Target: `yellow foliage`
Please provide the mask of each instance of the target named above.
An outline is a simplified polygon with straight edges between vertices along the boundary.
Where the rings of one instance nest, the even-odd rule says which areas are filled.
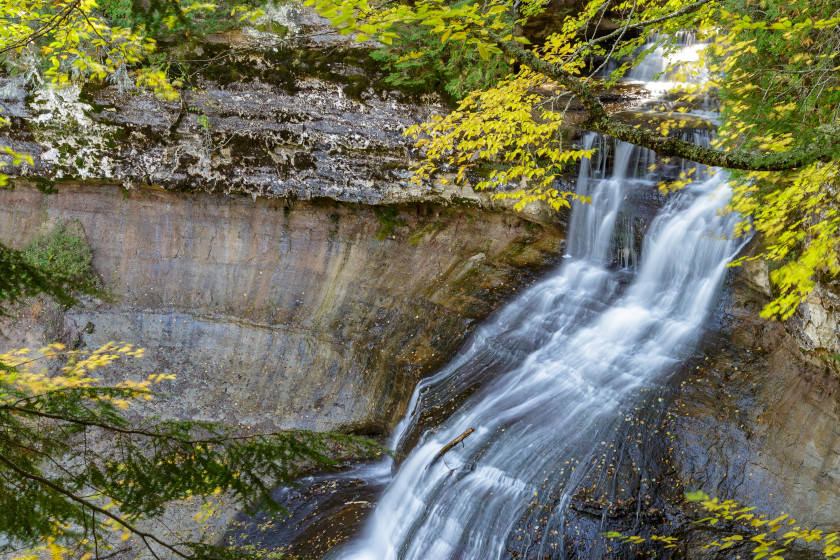
[[[27,348],[15,350],[0,355],[0,364],[12,369],[0,369],[0,404],[18,401],[20,396],[1,391],[3,386],[34,395],[64,390],[96,387],[102,379],[90,376],[90,373],[125,357],[143,357],[144,349],[136,349],[130,344],[109,342],[94,351],[67,350],[63,344],[57,343],[50,344],[34,352]],[[134,398],[151,399],[151,385],[166,379],[173,379],[175,375],[156,374],[143,381],[124,380],[113,387],[129,390],[127,394]],[[115,398],[102,394],[90,398],[109,402],[121,408],[126,408],[129,404],[128,400]],[[59,358],[65,359],[67,365],[58,369],[58,373],[50,373],[47,362]]]

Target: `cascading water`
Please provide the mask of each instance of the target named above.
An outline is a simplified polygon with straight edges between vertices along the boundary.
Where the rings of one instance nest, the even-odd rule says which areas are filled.
[[[733,227],[732,218],[717,215],[729,196],[718,174],[671,198],[649,229],[645,242],[638,274],[623,294],[616,273],[607,267],[619,203],[635,184],[618,174],[612,179],[581,181],[593,194],[592,205],[577,209],[570,228],[569,258],[553,277],[535,286],[500,314],[496,322],[482,329],[454,362],[425,385],[439,384],[442,378],[475,379],[488,374],[493,377],[468,398],[437,432],[426,434],[403,463],[372,516],[362,538],[341,550],[337,557],[367,559],[490,559],[503,557],[508,533],[526,512],[530,500],[564,493],[568,504],[585,472],[561,467],[573,459],[579,463],[596,450],[595,444],[622,418],[622,404],[644,384],[654,382],[678,363],[704,320],[729,259],[738,249],[737,242],[719,239]],[[470,427],[476,431],[436,463],[432,460],[442,447]],[[562,526],[563,507],[558,507],[549,525]],[[543,548],[548,552],[562,545],[547,538]],[[632,147],[620,144],[616,156],[634,151]],[[397,439],[406,434],[411,419],[402,424]]]
[[[658,179],[646,170],[658,161],[649,151],[590,135],[583,140],[590,146],[599,142],[599,156],[582,165],[577,190],[592,197],[592,204],[575,207],[568,232],[568,257],[554,275],[534,286],[500,312],[494,321],[480,328],[449,366],[419,385],[410,406],[411,414],[399,425],[392,446],[410,453],[401,463],[360,536],[328,554],[331,559],[385,560],[503,559],[512,531],[537,515],[534,503],[552,503],[549,514],[540,509],[540,541],[528,544],[528,558],[561,558],[564,554],[564,521],[570,501],[591,470],[592,458],[602,452],[599,445],[615,431],[640,388],[653,385],[675,369],[690,350],[710,308],[728,262],[739,249],[739,242],[727,238],[737,217],[719,215],[729,196],[722,172],[711,176],[701,169],[697,182],[669,198],[647,229],[639,256],[637,244],[618,241],[624,228],[620,217],[623,201],[640,190],[650,191]],[[424,434],[424,412],[437,407],[457,394],[460,407]],[[475,431],[438,459],[440,449],[471,427]],[[633,265],[634,273],[613,263]]]
[[[684,64],[688,63],[693,64],[699,61],[701,53],[707,45],[697,40],[695,34],[690,31],[682,31],[674,36],[674,43],[668,44],[656,45],[657,37],[651,37],[650,41],[641,47],[641,50],[655,49],[652,53],[629,71],[626,78],[632,81],[644,82],[651,91],[660,92],[668,91],[676,81],[683,83],[689,81],[696,83],[707,80],[706,70],[702,68],[694,68],[694,72],[689,76],[684,74]]]

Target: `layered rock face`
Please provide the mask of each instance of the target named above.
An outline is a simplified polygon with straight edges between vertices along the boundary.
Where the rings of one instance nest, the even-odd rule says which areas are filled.
[[[116,302],[73,309],[52,321],[49,331],[91,346],[110,340],[127,340],[150,350],[140,369],[178,374],[169,388],[176,404],[158,413],[270,426],[383,433],[397,421],[418,377],[444,361],[479,320],[532,275],[561,256],[562,224],[557,213],[530,214],[545,227],[500,210],[490,196],[440,183],[412,184],[410,166],[416,157],[404,128],[446,110],[439,101],[391,91],[365,49],[326,30],[325,21],[291,4],[268,14],[296,35],[292,42],[252,30],[169,47],[190,66],[191,82],[177,102],[164,102],[117,79],[104,86],[30,92],[7,79],[0,93],[0,106],[12,125],[0,129],[0,142],[32,156],[35,164],[3,168],[18,179],[16,191],[0,191],[0,242],[17,248],[57,220],[79,220],[94,250],[96,270]],[[32,346],[32,337],[18,328],[8,345]]]
[[[398,419],[418,377],[438,365],[460,345],[465,335],[502,300],[561,255],[562,235],[513,216],[471,208],[428,205],[368,207],[327,200],[308,202],[207,194],[186,194],[147,189],[123,191],[117,186],[60,184],[52,195],[27,186],[0,192],[0,242],[17,248],[56,220],[79,220],[91,245],[103,286],[117,297],[116,302],[71,309],[63,317],[66,335],[91,347],[110,340],[126,340],[148,349],[149,355],[138,365],[143,372],[175,373],[178,378],[162,390],[175,395],[175,405],[159,413],[272,427],[352,430],[364,433],[386,432]],[[12,346],[27,342],[10,340]]]
[[[149,92],[122,91],[116,86],[82,92],[78,87],[38,91],[30,101],[22,88],[7,88],[3,114],[14,123],[3,131],[4,143],[33,156],[34,162],[12,172],[51,183],[64,178],[111,180],[129,187],[152,185],[183,191],[239,192],[265,196],[306,198],[329,197],[339,200],[378,203],[436,198],[439,193],[431,186],[409,185],[410,141],[401,135],[406,127],[441,111],[441,106],[406,103],[402,94],[371,89],[377,74],[366,76],[363,69],[350,64],[365,62],[369,51],[358,49],[324,59],[326,55],[304,51],[265,52],[227,59],[223,63],[247,75],[218,75],[224,68],[204,68],[214,79],[201,79],[201,88],[183,92],[180,102],[161,102]],[[303,65],[322,68],[321,78],[308,75],[276,75],[285,65],[306,54]],[[212,56],[206,45],[195,47],[195,56]],[[344,81],[346,72],[358,80]]]
[[[439,98],[432,96],[421,98],[394,90],[384,80],[385,74],[370,57],[370,49],[330,40],[297,42],[294,49],[276,38],[266,45],[240,34],[172,47],[182,58],[203,61],[191,68],[194,84],[182,90],[178,101],[162,101],[148,91],[138,90],[129,84],[70,86],[59,89],[41,88],[34,91],[8,78],[0,78],[0,109],[11,125],[0,128],[0,142],[33,158],[33,164],[3,167],[6,174],[25,177],[47,190],[58,180],[105,180],[131,188],[151,185],[181,192],[241,193],[259,196],[305,199],[324,198],[370,204],[468,200],[486,207],[510,207],[474,190],[440,182],[412,183],[410,167],[418,158],[411,139],[402,135],[406,128],[448,111]],[[304,21],[315,16],[301,9],[294,17]],[[300,23],[300,29],[320,29]]]

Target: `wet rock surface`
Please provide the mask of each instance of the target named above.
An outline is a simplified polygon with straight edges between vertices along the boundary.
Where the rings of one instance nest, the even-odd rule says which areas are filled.
[[[756,265],[743,269],[736,269],[721,320],[720,339],[703,351],[706,357],[681,379],[674,405],[673,428],[677,469],[687,486],[700,487],[708,493],[754,506],[770,515],[784,512],[812,527],[831,529],[840,524],[840,369],[835,358],[827,352],[816,352],[809,345],[813,339],[802,333],[800,319],[795,318],[786,324],[759,319],[758,312],[769,299],[766,289],[766,271]],[[822,308],[822,325],[836,323],[837,317],[829,308]],[[828,292],[821,287],[814,297]]]
[[[388,476],[376,476],[376,471],[383,471],[377,464],[362,464],[339,476],[334,473],[320,473],[300,480],[300,486],[276,489],[273,493],[274,498],[288,509],[288,515],[274,516],[262,513],[251,516],[240,512],[227,526],[224,538],[225,542],[234,545],[253,545],[259,549],[276,551],[281,550],[295,558],[316,559],[322,558],[332,547],[358,532],[384,491]]]
[[[608,481],[591,476],[592,487],[584,487],[575,498],[569,517],[569,532],[582,536],[569,557],[585,557],[593,543],[601,558],[628,558],[648,555],[667,558],[728,559],[751,557],[753,546],[748,542],[723,551],[705,545],[736,533],[747,537],[766,531],[734,523],[693,524],[708,514],[684,500],[683,493],[699,489],[716,498],[734,500],[772,518],[786,513],[798,521],[795,525],[836,531],[840,522],[840,369],[835,358],[822,347],[808,346],[813,339],[801,327],[807,304],[787,324],[761,319],[758,312],[770,299],[767,269],[755,262],[732,271],[716,315],[703,336],[703,344],[666,385],[646,396],[612,443],[623,450],[608,456],[609,468],[594,470],[614,477]],[[671,550],[649,544],[633,545],[602,539],[604,530],[616,530],[629,535],[675,535],[680,544]],[[803,559],[822,557],[817,549],[792,544],[784,558]],[[822,324],[836,325],[837,315],[822,306]],[[814,297],[832,297],[830,287],[821,286]]]
[[[590,457],[576,458],[573,465],[581,475],[578,489],[563,518],[564,529],[554,536],[558,558],[658,558],[720,560],[753,557],[754,543],[740,543],[725,551],[706,545],[737,533],[749,537],[768,530],[751,528],[738,523],[694,524],[709,514],[684,499],[684,492],[700,489],[721,500],[732,499],[772,518],[786,513],[798,521],[796,525],[836,532],[840,517],[840,417],[840,370],[835,359],[826,353],[808,350],[795,318],[786,324],[761,319],[758,314],[769,298],[766,270],[754,263],[733,270],[697,352],[686,361],[665,384],[643,389],[614,433],[605,435],[600,448]],[[531,543],[538,543],[551,527],[552,512],[564,507],[560,495],[556,502],[532,504],[535,512],[544,511],[538,522],[517,526],[507,541],[511,558],[543,558]],[[653,534],[678,538],[673,549],[649,540],[633,545],[603,536],[608,530],[649,539]],[[821,557],[820,548],[791,544],[784,556],[796,560]],[[829,312],[825,315],[828,322],[837,318]]]
[[[117,297],[117,302],[73,308],[62,316],[64,337],[91,347],[110,340],[126,340],[149,350],[139,367],[143,372],[174,373],[179,377],[162,390],[173,395],[174,405],[158,413],[268,427],[350,430],[370,434],[386,433],[400,417],[417,379],[446,361],[476,324],[507,297],[561,257],[562,232],[543,228],[514,216],[468,208],[422,204],[376,208],[326,201],[311,202],[171,192],[143,189],[124,193],[116,186],[67,184],[48,195],[31,186],[0,192],[0,242],[17,248],[58,220],[79,220],[94,253],[94,264],[104,287]],[[28,341],[8,340],[3,345],[12,347]]]

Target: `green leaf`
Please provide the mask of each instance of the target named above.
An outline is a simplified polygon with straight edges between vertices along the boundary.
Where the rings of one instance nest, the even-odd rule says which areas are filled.
[[[709,500],[709,496],[701,490],[698,490],[693,492],[685,492],[684,496],[688,502],[696,502]]]

